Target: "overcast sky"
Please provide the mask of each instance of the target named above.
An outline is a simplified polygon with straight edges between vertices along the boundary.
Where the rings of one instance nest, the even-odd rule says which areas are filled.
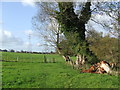
[[[34,3],[32,1],[34,0],[22,0],[22,2],[0,2],[0,33],[0,49],[8,49],[21,50],[25,50],[30,51],[28,50],[37,51],[41,51],[39,52],[50,50],[48,51],[54,50],[53,48],[45,46],[42,45],[46,43],[42,38],[39,37],[39,39],[36,35],[37,32],[32,28],[32,17],[36,15],[37,11],[37,8],[36,8]],[[101,18],[104,16],[98,15],[97,14],[96,18],[101,20],[104,19],[106,19],[107,21],[108,17],[106,16],[103,17],[105,18]],[[94,27],[99,28],[100,31],[102,29],[95,24],[96,23],[90,22],[91,23],[92,23]],[[29,34],[31,34],[31,38],[29,40]],[[31,41],[31,45],[30,43]]]

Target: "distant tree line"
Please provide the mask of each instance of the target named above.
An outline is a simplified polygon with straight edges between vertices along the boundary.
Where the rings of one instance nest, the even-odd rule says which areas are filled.
[[[52,51],[50,52],[33,52],[21,50],[22,51],[16,51],[12,49],[11,50],[3,49],[4,50],[0,49],[0,52],[10,52],[23,53],[27,53],[40,54],[54,54],[57,53]]]

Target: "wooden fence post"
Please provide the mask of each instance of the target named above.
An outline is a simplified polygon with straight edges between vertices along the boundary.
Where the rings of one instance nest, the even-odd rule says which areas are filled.
[[[53,58],[53,63],[57,63],[55,61],[55,58]]]
[[[17,63],[19,58],[20,57],[17,57]]]
[[[47,58],[44,54],[44,63],[47,63]]]

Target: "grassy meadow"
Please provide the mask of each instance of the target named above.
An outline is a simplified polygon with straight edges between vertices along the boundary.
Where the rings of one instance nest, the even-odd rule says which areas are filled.
[[[119,86],[118,76],[112,76],[104,74],[98,74],[84,73],[80,73],[80,70],[73,69],[70,65],[66,64],[66,63],[60,55],[54,54],[37,54],[23,53],[19,53],[3,52],[2,55],[2,60],[12,61],[10,62],[2,62],[2,87],[5,88],[118,88]],[[44,63],[44,56],[46,56],[48,63]],[[55,61],[54,63],[53,61],[53,57]]]

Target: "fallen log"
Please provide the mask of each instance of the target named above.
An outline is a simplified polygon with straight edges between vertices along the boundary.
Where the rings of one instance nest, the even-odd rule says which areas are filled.
[[[83,73],[96,73],[101,74],[106,73],[111,74],[112,72],[112,70],[109,63],[105,61],[100,61],[102,62],[92,65],[89,69],[80,71]]]
[[[108,63],[105,61],[101,61],[100,67],[104,69],[107,73],[112,73],[112,71],[110,67],[109,63]]]

